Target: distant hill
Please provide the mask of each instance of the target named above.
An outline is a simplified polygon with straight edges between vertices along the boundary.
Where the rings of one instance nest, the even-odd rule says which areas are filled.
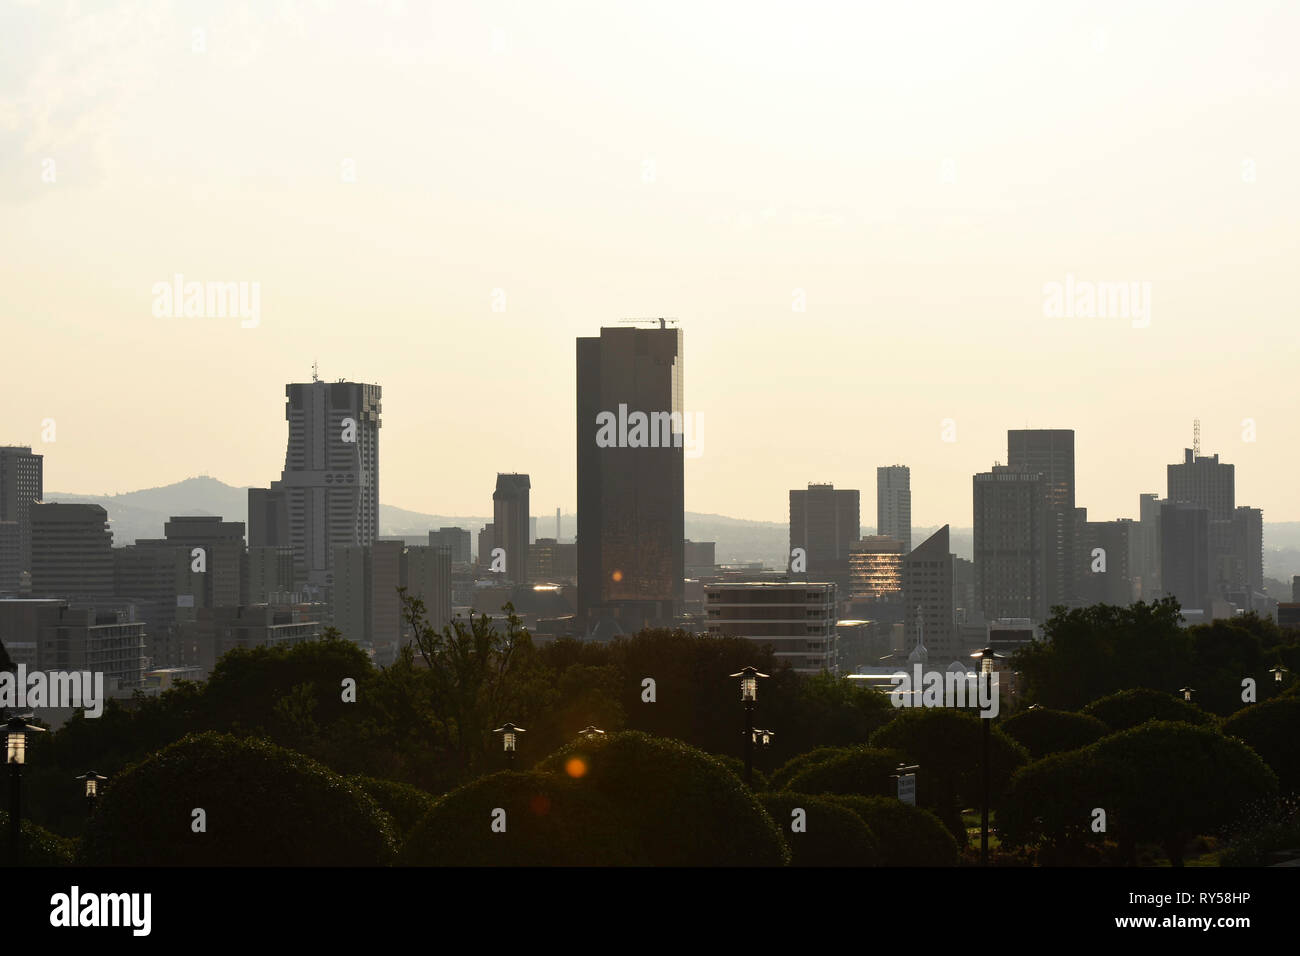
[[[247,488],[231,486],[209,476],[199,476],[165,486],[114,495],[93,495],[47,491],[44,500],[100,504],[107,510],[116,545],[130,544],[139,538],[162,538],[164,522],[173,515],[216,515],[232,521],[247,522]],[[717,514],[685,513],[685,536],[692,541],[716,541],[716,560],[720,563],[764,562],[772,566],[785,565],[789,534],[785,523],[746,520]],[[464,527],[475,535],[492,517],[433,515],[380,504],[380,534],[384,536],[421,535],[443,526]],[[1285,582],[1300,573],[1300,522],[1265,523],[1265,574]],[[969,561],[973,552],[973,531],[969,528],[950,528],[952,552]],[[542,515],[538,517],[538,536],[554,536],[554,515]],[[561,519],[563,537],[571,540],[576,527],[576,515],[566,513]],[[913,529],[913,546],[919,545],[940,526]],[[872,527],[862,528],[864,534],[875,533]]]

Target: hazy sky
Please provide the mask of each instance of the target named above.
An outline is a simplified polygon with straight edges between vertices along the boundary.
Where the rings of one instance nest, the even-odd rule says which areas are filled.
[[[820,480],[863,490],[863,524],[873,524],[876,465],[911,465],[915,524],[971,524],[971,474],[1005,460],[1007,427],[1074,427],[1079,502],[1094,520],[1136,515],[1138,492],[1165,490],[1165,464],[1179,460],[1200,417],[1203,449],[1237,465],[1237,503],[1263,507],[1266,521],[1297,520],[1297,263],[1300,259],[1300,110],[1295,63],[1300,7],[1297,3],[732,3],[520,2],[510,3],[46,3],[0,7],[0,442],[42,446],[47,490],[117,493],[206,473],[236,485],[277,479],[285,457],[284,383],[321,376],[382,384],[381,500],[443,515],[488,513],[496,471],[530,472],[534,513],[574,509],[574,339],[625,316],[676,316],[685,331],[685,403],[703,422],[703,456],[686,462],[687,509],[783,522],[789,489]],[[260,319],[154,316],[153,287],[180,272],[188,281],[260,283]],[[1150,283],[1150,325],[1115,316],[1047,316],[1044,286],[1088,282]],[[942,441],[942,420],[954,420],[957,441]],[[54,419],[56,441],[42,443],[43,420]]]

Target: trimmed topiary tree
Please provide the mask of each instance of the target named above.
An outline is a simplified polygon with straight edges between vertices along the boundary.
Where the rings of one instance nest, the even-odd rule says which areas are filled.
[[[904,757],[899,751],[859,747],[849,749],[806,767],[790,780],[786,788],[799,793],[892,796],[896,793],[896,783],[892,778]]]
[[[537,769],[573,777],[582,786],[596,790],[623,811],[652,864],[671,866],[783,866],[790,856],[781,833],[754,794],[737,777],[709,755],[678,740],[652,737],[641,732],[623,731],[597,740],[576,740],[544,760]]]
[[[406,866],[550,866],[638,865],[649,862],[639,843],[635,827],[615,805],[596,790],[564,775],[534,771],[523,773],[503,771],[477,779],[443,796],[410,832],[400,852],[399,863]]]
[[[881,865],[888,867],[927,866],[957,866],[959,857],[958,845],[949,831],[934,813],[901,802],[893,797],[870,797],[839,795],[826,795],[823,799],[840,805],[858,814],[876,838],[881,852]]]
[[[710,754],[709,756],[720,763],[744,782],[744,760],[729,754]],[[760,793],[771,788],[768,779],[758,767],[752,766],[753,790]]]
[[[880,851],[875,837],[862,818],[850,809],[820,797],[802,793],[779,792],[760,794],[759,799],[780,829],[791,852],[791,866],[826,867],[880,865]],[[802,811],[797,832],[795,811]]]
[[[1300,792],[1300,697],[1279,697],[1271,700],[1246,706],[1225,720],[1222,725],[1222,731],[1225,735],[1239,739],[1254,750],[1277,775],[1282,792]]]
[[[1111,732],[1107,724],[1092,715],[1042,708],[1024,710],[1012,716],[1001,724],[1002,731],[1022,745],[1034,760],[1057,753],[1074,750],[1090,745]]]
[[[770,789],[774,791],[787,789],[790,781],[796,775],[805,769],[815,764],[844,753],[849,748],[832,746],[823,746],[796,756],[792,758],[770,776]]]
[[[371,866],[391,863],[396,849],[387,817],[371,797],[313,759],[262,740],[211,733],[189,735],[114,776],[106,786],[81,841],[77,862],[87,865],[310,866]],[[194,832],[195,810],[204,810],[206,832]]]
[[[1104,843],[1105,834],[1093,832],[1093,813],[1096,808],[1106,809],[1110,806],[1100,780],[1095,750],[1091,746],[1050,755],[1017,769],[997,816],[997,835],[1002,845],[1040,848],[1040,862],[1062,865],[1074,865],[1095,861],[1097,849]]]
[[[966,842],[966,829],[961,814],[962,808],[981,804],[983,790],[982,765],[984,718],[953,708],[904,708],[895,719],[875,732],[870,739],[871,747],[894,749],[901,752],[908,762],[919,765],[917,784],[917,805],[935,811],[961,846]],[[991,799],[993,808],[997,807],[1013,772],[1030,761],[1027,751],[994,724],[990,729]]]
[[[1123,691],[1094,700],[1082,708],[1082,713],[1098,718],[1113,732],[1130,729],[1152,720],[1175,721],[1200,726],[1214,724],[1214,716],[1174,695],[1147,688],[1136,688]]]
[[[433,808],[437,801],[433,796],[409,784],[358,775],[346,777],[348,783],[369,795],[389,817],[395,836],[400,843],[417,823]]]
[[[60,836],[24,819],[21,823],[21,835],[23,850],[23,866],[43,867],[66,866],[73,864],[76,841]],[[7,811],[0,809],[0,867],[15,866],[9,836],[9,816]]]
[[[1137,841],[1160,843],[1173,866],[1182,866],[1184,845],[1194,836],[1219,830],[1233,821],[1242,807],[1277,795],[1277,777],[1255,752],[1235,738],[1222,736],[1217,730],[1177,722],[1153,721],[1107,737],[1092,746],[1096,762],[1098,805],[1107,810],[1110,825],[1119,835],[1130,856]]]

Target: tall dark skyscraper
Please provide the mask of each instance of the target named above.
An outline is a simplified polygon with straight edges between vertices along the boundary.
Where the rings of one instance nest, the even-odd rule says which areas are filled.
[[[1070,429],[1026,429],[1008,431],[1008,466],[1043,475],[1042,491],[1046,508],[1049,536],[1044,568],[1047,606],[1070,603],[1076,600],[1080,576],[1087,568],[1079,568],[1075,540],[1075,478],[1074,431]]]
[[[499,473],[493,495],[494,518],[493,523],[494,546],[505,549],[507,579],[521,585],[528,582],[529,514],[530,477],[526,474],[509,474]]]
[[[315,381],[286,385],[286,417],[290,428],[282,478],[267,489],[249,489],[249,543],[250,547],[286,546],[293,547],[297,584],[328,590],[332,585],[334,548],[372,545],[378,532],[378,432],[381,425],[380,385]]]
[[[904,646],[914,650],[923,625],[925,646],[930,652],[930,660],[956,659],[960,655],[954,610],[954,561],[950,549],[949,526],[945,525],[902,559],[902,595],[904,606]]]
[[[1047,553],[1055,542],[1043,473],[1010,466],[995,466],[991,472],[974,475],[973,483],[974,511],[974,558],[977,600],[985,618],[1030,618],[1040,623],[1046,619],[1049,607],[1047,581]]]
[[[1219,455],[1204,456],[1199,454],[1199,449],[1184,449],[1184,462],[1167,465],[1167,500],[1172,503],[1192,505],[1206,510],[1208,554],[1206,558],[1210,591],[1218,593],[1229,587],[1247,583],[1235,579],[1234,568],[1242,567],[1241,556],[1235,553],[1234,519],[1235,509],[1235,466],[1219,461]],[[1181,559],[1174,557],[1176,566]],[[1203,602],[1208,594],[1201,597]]]
[[[835,489],[832,484],[809,484],[806,490],[790,490],[789,495],[790,551],[800,547],[805,552],[807,581],[834,581],[845,594],[849,586],[849,556],[851,547],[860,540],[860,491],[851,489]]]
[[[1175,596],[1184,610],[1204,610],[1211,597],[1210,588],[1211,581],[1210,510],[1195,504],[1180,502],[1170,502],[1162,504],[1160,521],[1161,543],[1161,577],[1164,592]]]
[[[32,503],[43,498],[43,455],[33,454],[30,446],[0,446],[0,522],[13,522],[17,524],[17,571],[31,571],[31,527],[30,510]],[[0,588],[7,584],[0,581]]]
[[[601,637],[655,623],[669,626],[684,603],[684,436],[683,377],[683,338],[681,329],[602,328],[598,337],[577,338],[577,492],[578,623],[584,634]]]
[[[112,551],[112,533],[109,529],[107,511],[101,506],[93,504],[36,503],[31,508],[32,534],[32,593],[34,597],[58,597],[76,599],[113,596],[114,587],[114,565]]]
[[[910,470],[906,465],[877,467],[877,535],[892,537],[902,543],[904,555],[911,550],[911,511]]]

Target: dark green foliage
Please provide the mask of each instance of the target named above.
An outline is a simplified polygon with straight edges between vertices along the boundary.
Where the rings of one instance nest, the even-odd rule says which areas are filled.
[[[823,746],[798,755],[792,758],[771,775],[769,787],[773,790],[787,789],[790,780],[805,769],[815,764],[839,755],[845,752],[847,748],[836,746]]]
[[[75,852],[76,841],[59,836],[25,819],[21,822],[21,832],[23,851],[23,865],[37,867],[67,866],[72,864]],[[0,809],[0,867],[15,866],[10,843],[9,816],[7,811]]]
[[[1300,848],[1300,794],[1291,793],[1276,800],[1262,800],[1245,807],[1225,833],[1225,847],[1219,858],[1220,866],[1262,866],[1281,861],[1272,859],[1271,854],[1277,854],[1292,857]]]
[[[1152,720],[1174,721],[1196,725],[1211,725],[1215,722],[1213,716],[1179,697],[1149,688],[1137,688],[1119,692],[1093,701],[1082,708],[1082,713],[1098,718],[1113,732],[1130,729]]]
[[[1261,696],[1274,694],[1264,652],[1264,642],[1275,643],[1281,634],[1270,619],[1262,619],[1253,613],[1236,618],[1216,620],[1189,628],[1193,653],[1193,666],[1189,676],[1189,685],[1196,688],[1196,703],[1202,709],[1221,716],[1232,714],[1245,706],[1241,698],[1241,682],[1244,677],[1254,677]]]
[[[1276,772],[1283,792],[1300,791],[1300,697],[1280,697],[1243,708],[1222,723],[1222,733],[1240,739],[1254,750]]]
[[[625,730],[596,741],[575,741],[540,763],[537,769],[563,775],[571,758],[578,756],[586,770],[577,783],[600,792],[628,816],[644,850],[653,865],[686,866],[731,865],[744,866],[785,865],[789,855],[780,833],[755,796],[736,775],[707,754],[681,742]]]
[[[78,860],[82,865],[316,866],[337,865],[370,866],[390,863],[395,849],[387,817],[370,797],[310,758],[258,739],[243,739],[211,732],[188,736],[116,775],[108,782],[82,839]],[[192,832],[193,809],[206,810],[206,833]]]
[[[1167,721],[1153,721],[1107,737],[1092,746],[1097,768],[1098,805],[1107,809],[1111,828],[1129,841],[1151,841],[1161,844],[1173,865],[1182,864],[1183,846],[1193,837],[1230,825],[1242,807],[1277,795],[1277,777],[1256,753],[1235,738],[1225,737],[1214,729]]]
[[[719,762],[744,782],[744,762],[742,758],[727,754],[709,754],[713,759]],[[752,768],[753,790],[758,793],[770,790],[770,785],[768,779],[758,767],[754,764]],[[761,758],[761,752],[756,751],[754,761],[756,765]]]
[[[1111,732],[1105,723],[1092,715],[1038,708],[1014,714],[1000,725],[1003,732],[1023,746],[1034,759],[1087,746]]]
[[[853,811],[863,820],[876,838],[881,852],[881,865],[888,867],[925,866],[955,866],[958,862],[958,846],[948,829],[932,812],[905,804],[892,797],[869,797],[838,795],[828,795],[823,798]]]
[[[408,784],[355,775],[346,778],[350,785],[368,794],[390,818],[395,836],[400,843],[417,823],[432,809],[436,802],[435,798],[423,791]]]
[[[1047,847],[1058,864],[1080,863],[1087,859],[1093,847],[1100,846],[1105,835],[1092,832],[1093,810],[1100,807],[1110,815],[1112,806],[1102,789],[1094,747],[1088,747],[1047,755],[1017,770],[997,815],[997,835],[1003,845]]]
[[[847,808],[813,795],[781,792],[761,794],[759,798],[782,833],[791,852],[791,865],[828,867],[851,866],[880,866],[880,852],[876,839],[861,817]],[[795,809],[804,810],[804,828],[801,833],[793,831]]]
[[[1057,608],[1044,627],[1044,638],[1016,652],[1010,666],[1022,676],[1025,699],[1054,709],[1075,710],[1087,702],[1127,687],[1182,686],[1192,675],[1193,641],[1180,625],[1181,609],[1174,598],[1165,598],[1150,604],[1139,602],[1127,607],[1100,605],[1073,609]]]
[[[410,832],[398,860],[404,866],[579,866],[637,865],[649,862],[637,840],[635,826],[601,793],[565,776],[537,771],[522,773],[504,771],[482,777],[443,796]],[[493,832],[492,825],[496,809],[505,810],[505,832]]]
[[[892,778],[904,757],[899,751],[858,747],[854,747],[810,765],[795,775],[786,788],[799,793],[894,796],[897,791],[896,781]]]
[[[903,708],[895,719],[872,735],[871,747],[901,751],[908,763],[920,765],[917,774],[918,806],[933,810],[948,827],[959,844],[965,842],[966,828],[960,817],[963,807],[979,806],[983,799],[982,768],[984,718],[952,708]],[[1013,772],[1030,760],[1025,750],[994,724],[990,728],[991,781],[991,807],[997,808]]]

